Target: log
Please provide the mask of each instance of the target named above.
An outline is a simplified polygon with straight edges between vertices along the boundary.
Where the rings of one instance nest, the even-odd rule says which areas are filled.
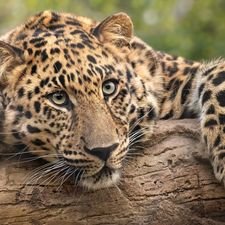
[[[39,225],[47,224],[62,225],[72,225],[127,224],[132,225],[147,224],[156,225],[205,224],[216,225],[225,224],[225,190],[222,184],[215,179],[212,168],[205,156],[204,145],[201,140],[199,120],[184,119],[186,120],[159,121],[151,139],[142,144],[142,148],[136,150],[137,155],[134,154],[125,167],[121,181],[117,186],[100,190],[86,190],[81,187],[75,187],[73,180],[68,180],[61,186],[55,183],[45,187],[40,181],[36,185],[28,184],[23,180],[31,171],[45,163],[42,159],[20,164],[28,156],[20,155],[9,156],[1,155],[0,160],[0,225],[26,225],[30,224]],[[11,152],[13,150],[5,146],[1,146],[1,153]]]

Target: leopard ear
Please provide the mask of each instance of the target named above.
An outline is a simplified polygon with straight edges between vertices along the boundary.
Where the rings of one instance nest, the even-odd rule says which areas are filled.
[[[100,42],[105,43],[110,42],[114,44],[119,47],[128,46],[129,46],[130,41],[132,36],[133,26],[132,22],[130,18],[127,14],[123,13],[119,13],[111,16],[107,18],[102,22],[94,29],[93,34],[94,35],[98,38]]]
[[[7,78],[10,72],[11,71],[17,66],[23,63],[23,51],[20,49],[12,46],[6,43],[7,42],[0,41],[0,84],[6,84],[8,79],[9,78]]]

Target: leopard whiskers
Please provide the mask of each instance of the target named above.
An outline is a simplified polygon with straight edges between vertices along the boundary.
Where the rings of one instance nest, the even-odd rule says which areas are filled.
[[[129,143],[129,147],[130,147],[136,143],[138,143],[136,142],[140,140],[138,139],[145,135],[149,133],[151,131],[147,130],[145,132],[141,132],[146,129],[142,129],[144,130],[137,132],[136,136],[131,139]],[[143,141],[144,140],[140,141],[143,142]]]
[[[78,204],[82,198],[84,194],[87,190],[87,186],[86,188],[83,188],[82,194],[81,194],[76,203],[75,206],[78,205]],[[77,187],[77,186],[76,185],[76,187]],[[75,193],[74,192],[74,194],[75,194]]]
[[[80,181],[82,181],[84,173],[85,173],[85,169],[84,167],[82,174],[80,178]]]
[[[7,135],[13,134],[20,133],[20,131],[16,131],[14,132],[0,132],[0,134]]]
[[[75,197],[76,189],[77,191],[78,183],[79,183],[78,180],[79,177],[81,172],[82,172],[82,168],[80,168],[80,170],[77,175],[74,181],[75,189],[74,190],[73,197]]]
[[[127,159],[133,159],[134,157],[126,155],[124,158]]]
[[[56,163],[58,162],[54,163],[48,163],[49,165],[47,166],[45,165],[38,168],[33,171],[30,172],[26,177],[27,177],[25,181],[27,184],[32,183],[36,180],[39,180],[37,179],[39,176],[39,179],[43,177],[47,176],[53,173],[55,173],[55,170],[61,167],[64,167],[64,164],[60,163]]]
[[[57,189],[58,191],[59,189],[66,181],[67,180],[74,174],[75,174],[75,172],[80,168],[74,168],[73,166],[69,166],[71,167],[66,171],[65,175],[61,178],[59,179],[62,179],[61,183]],[[67,174],[67,178],[66,176]]]
[[[132,139],[136,134],[141,133],[143,132],[141,131],[148,129],[146,127],[142,127],[144,128],[139,129],[136,131],[132,132],[129,136],[130,139]]]
[[[129,138],[131,144],[134,140],[140,139],[139,138],[149,132],[148,128],[143,128],[133,133],[132,134]],[[143,132],[144,131],[146,132]]]
[[[128,156],[131,155],[139,156],[143,156],[143,154],[141,153],[132,153],[128,152],[127,154]],[[135,150],[136,150],[136,149],[135,148]]]
[[[39,171],[45,168],[46,167],[50,167],[51,165],[55,165],[57,161],[55,162],[50,162],[39,167],[33,170],[27,174],[24,178],[24,182],[29,181],[27,180],[31,178],[31,176],[32,176]]]
[[[129,136],[130,134],[136,126],[140,124],[140,123],[153,109],[153,108],[149,110],[147,111],[149,112],[147,112],[134,123],[131,127],[129,132],[128,133]]]
[[[147,134],[151,133],[152,131],[152,129],[150,129],[158,126],[155,124],[151,125],[143,123],[142,122],[143,118],[147,116],[153,109],[152,107],[144,116],[143,116],[137,120],[135,124],[131,127],[131,129],[128,134],[129,134],[129,148],[137,143],[147,141],[151,139],[145,139],[140,141],[139,139]],[[135,127],[138,126],[139,124],[142,128],[136,131],[132,132]]]
[[[136,139],[138,139],[142,136],[150,132],[153,132],[147,128],[149,127],[143,127],[143,128],[138,130],[133,133],[132,134],[129,138],[130,138],[130,142],[131,142]]]
[[[130,200],[128,196],[120,189],[116,183],[114,183],[114,185],[117,189],[119,193],[122,197],[124,197],[129,200]]]
[[[128,166],[130,169],[131,167],[130,163],[131,164],[130,162],[132,161],[130,161],[125,158],[123,162],[123,165],[124,169]]]
[[[138,130],[134,132],[130,135],[130,139],[128,147],[128,151],[125,157],[125,161],[126,163],[124,164],[127,164],[131,159],[133,163],[133,161],[132,159],[136,156],[143,156],[143,154],[141,153],[139,153],[133,152],[140,148],[146,149],[144,147],[140,146],[135,146],[135,148],[130,148],[130,147],[135,145],[140,142],[147,141],[145,140],[141,140],[139,139],[150,132],[152,131],[148,129],[150,128],[147,126],[148,127],[143,127],[143,128]]]
[[[48,186],[48,185],[58,174],[62,175],[60,174],[65,170],[66,170],[64,175],[63,175],[58,178],[53,182],[52,181],[51,185],[56,183],[57,182],[58,182],[63,179],[64,179],[64,176],[69,172],[67,171],[71,169],[71,166],[70,165],[64,166],[65,165],[59,167],[60,169],[61,167],[63,168],[59,171],[55,170],[58,168],[53,168],[52,170],[54,171],[48,172],[50,171],[45,171],[44,174],[41,174],[40,178],[37,179],[39,179],[44,177],[46,176],[50,177],[49,178],[42,182],[39,186],[43,185],[41,184],[44,183],[50,179],[52,179],[44,186]],[[36,181],[38,180],[34,178],[33,180]],[[50,176],[51,174],[51,177],[48,176]],[[64,183],[63,181],[62,184]]]
[[[140,123],[137,125],[144,126],[144,127],[158,127],[164,125],[167,121],[166,119],[164,122],[162,119],[160,125],[159,124],[145,124],[145,123]],[[162,122],[163,121],[163,122]]]
[[[50,157],[52,158],[53,157],[57,159],[58,158],[58,154],[47,154],[49,155],[40,156],[36,156],[28,158],[25,159],[27,160],[15,163],[12,164],[19,164],[31,162],[39,159],[43,159],[44,157],[44,159]]]
[[[150,138],[148,139],[140,140],[136,140],[136,141],[132,143],[132,146],[137,144],[138,143],[142,143],[147,141],[151,141],[153,139]],[[147,149],[146,147],[145,149]]]
[[[52,182],[55,178],[56,177],[61,173],[69,168],[70,167],[69,165],[66,167],[64,167],[60,170],[56,172],[48,178],[41,183],[36,187],[34,188],[37,189],[43,185],[44,185],[44,186],[40,192],[39,193],[38,198],[40,195],[44,190],[48,185],[49,187],[50,182],[52,186],[56,181]]]
[[[32,187],[37,184],[38,180],[40,180],[40,179],[50,175],[55,176],[59,174],[59,173],[65,169],[65,162],[61,161],[57,161],[55,162],[51,162],[36,169],[32,171],[26,176],[26,180],[25,181],[26,185],[25,186],[31,185],[31,186],[28,191],[28,194],[31,188]],[[45,183],[49,178],[44,181]],[[42,185],[43,181],[42,183],[38,186]]]
[[[79,181],[78,180],[78,179],[80,175],[81,172],[83,172],[83,169],[81,167],[80,170],[76,177],[75,182],[76,185]]]
[[[137,151],[137,149],[141,149],[148,150],[148,148],[138,145],[136,145],[137,142],[138,144],[138,140],[135,144],[135,147],[136,148],[129,149],[129,154],[131,150],[132,151]],[[144,141],[140,141],[141,143]],[[150,140],[149,138],[148,140]],[[140,154],[141,154],[141,153],[140,152]]]
[[[25,154],[25,152],[29,147],[29,145],[25,147],[20,151],[16,153],[0,153],[0,155],[5,156],[12,156],[4,160],[4,162],[5,162],[18,155],[20,155],[19,160],[20,160],[22,154]]]
[[[60,184],[58,188],[57,187],[57,191],[63,184],[66,180],[67,178],[66,177],[69,173],[70,175],[71,169],[74,173],[73,167],[69,165],[67,170],[65,171],[64,175],[63,175],[57,179],[55,180],[55,184],[57,181],[57,185],[59,181],[60,183]]]

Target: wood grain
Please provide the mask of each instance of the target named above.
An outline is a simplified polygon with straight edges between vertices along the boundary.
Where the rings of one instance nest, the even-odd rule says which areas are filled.
[[[156,225],[187,224],[207,224],[214,225],[225,224],[225,190],[222,184],[216,181],[211,167],[204,155],[204,146],[201,140],[198,120],[160,121],[150,141],[143,144],[141,149],[136,151],[137,155],[130,160],[123,173],[123,177],[117,187],[94,191],[84,189],[80,187],[75,187],[73,181],[69,180],[61,186],[52,184],[46,187],[41,181],[35,186],[27,185],[24,178],[33,170],[45,163],[41,160],[19,164],[28,157],[17,155],[9,159],[10,156],[0,156],[0,225],[26,225],[30,224],[39,225],[47,224],[62,225],[72,225],[127,224],[131,225],[148,224]],[[6,146],[1,146],[2,155],[13,151]]]

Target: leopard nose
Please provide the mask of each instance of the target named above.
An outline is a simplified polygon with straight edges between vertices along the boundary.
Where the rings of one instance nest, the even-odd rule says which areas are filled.
[[[90,150],[84,146],[84,150],[88,153],[94,156],[96,156],[100,159],[104,161],[108,161],[107,160],[111,155],[114,150],[118,147],[119,143],[116,143],[108,147],[104,147],[94,148]]]

